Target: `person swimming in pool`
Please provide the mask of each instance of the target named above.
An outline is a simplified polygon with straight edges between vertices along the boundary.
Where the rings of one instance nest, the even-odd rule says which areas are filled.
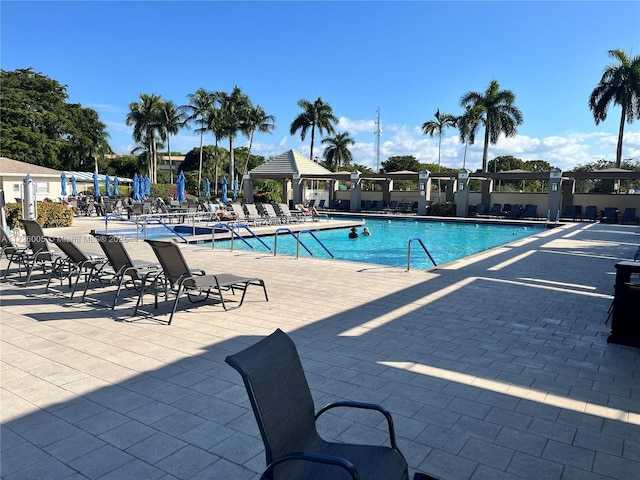
[[[358,232],[357,234],[357,229],[356,227],[352,227],[350,232],[348,236],[350,239],[354,239],[359,237]]]
[[[371,236],[371,232],[369,231],[368,227],[364,227],[362,232],[361,235],[364,236]]]

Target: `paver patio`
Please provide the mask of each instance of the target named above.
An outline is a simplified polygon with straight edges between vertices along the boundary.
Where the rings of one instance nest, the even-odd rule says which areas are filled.
[[[267,304],[260,289],[249,290],[243,308],[225,312],[220,305],[182,302],[170,327],[149,318],[131,318],[135,296],[129,291],[113,312],[105,306],[114,293],[112,288],[90,289],[87,303],[68,299],[70,288],[53,284],[57,291],[45,295],[42,275],[27,288],[10,280],[1,283],[1,478],[8,480],[32,478],[151,479],[257,479],[265,464],[262,442],[240,377],[223,359],[279,328],[290,334],[298,347],[317,406],[343,398],[380,403],[393,412],[400,447],[412,468],[447,479],[640,479],[640,349],[605,343],[611,327],[605,324],[612,297],[616,262],[632,258],[640,242],[640,227],[583,223],[563,226],[428,272],[355,263],[186,246],[182,249],[189,264],[215,273],[224,271],[265,278],[270,300]],[[324,415],[320,428],[326,437],[344,441],[385,442],[385,424],[378,416],[341,412]],[[152,250],[142,242],[128,242],[127,248],[135,259],[154,261]],[[45,230],[66,235],[88,232],[89,223],[78,222],[78,228]],[[100,247],[84,236],[83,250],[99,255]],[[157,309],[158,319],[167,320],[170,301]]]

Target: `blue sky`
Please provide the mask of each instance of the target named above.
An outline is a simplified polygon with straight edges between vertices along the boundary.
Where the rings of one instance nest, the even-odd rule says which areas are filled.
[[[129,104],[138,100],[141,93],[156,93],[179,105],[187,102],[186,95],[199,89],[231,91],[235,84],[276,119],[277,128],[272,135],[256,135],[252,152],[269,157],[292,148],[309,155],[309,142],[289,133],[290,124],[301,111],[296,102],[321,97],[340,119],[337,131],[348,131],[357,143],[352,149],[354,162],[374,167],[375,118],[378,107],[382,116],[381,161],[393,155],[413,155],[422,162],[437,162],[438,141],[421,133],[421,124],[432,119],[436,110],[460,115],[459,98],[468,91],[484,91],[492,79],[513,92],[525,119],[516,136],[490,146],[489,157],[511,154],[524,160],[543,159],[564,170],[602,158],[614,160],[620,114],[619,106],[610,108],[607,120],[596,127],[587,104],[589,95],[600,79],[603,69],[612,62],[606,52],[620,48],[632,56],[640,55],[640,2],[477,1],[275,2],[150,1],[82,2],[21,2],[2,0],[1,5],[1,67],[6,70],[30,67],[68,86],[69,101],[96,109],[111,135],[110,144],[117,153],[130,153],[135,146],[125,121]],[[449,129],[442,143],[442,165],[461,168],[464,148],[455,129]],[[626,127],[623,157],[640,159],[640,121]],[[199,137],[185,129],[171,141],[172,150],[186,152],[199,145]],[[482,135],[467,154],[467,168],[481,167]],[[323,151],[318,141],[314,147],[314,157]],[[249,145],[242,136],[235,145]],[[211,135],[204,142],[214,144]]]

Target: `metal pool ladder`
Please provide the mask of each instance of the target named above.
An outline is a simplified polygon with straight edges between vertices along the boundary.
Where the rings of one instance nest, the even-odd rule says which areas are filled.
[[[276,230],[274,236],[274,256],[278,255],[277,254],[277,241],[279,233],[288,233],[296,239],[296,258],[299,258],[299,247],[302,246],[312,257],[313,254],[302,241],[299,234],[306,233],[310,234],[313,239],[324,249],[331,258],[334,258],[334,256],[329,250],[318,238],[311,230],[305,229],[298,231],[297,234],[294,234],[291,229],[285,227],[281,227]]]
[[[407,271],[411,270],[410,269],[411,263],[411,246],[413,242],[418,242],[433,264],[434,266],[438,266],[420,238],[416,237],[409,240],[408,244],[407,267]]]

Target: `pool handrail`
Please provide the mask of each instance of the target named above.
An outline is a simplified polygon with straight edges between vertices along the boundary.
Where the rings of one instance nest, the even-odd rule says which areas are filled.
[[[274,256],[278,255],[277,254],[277,239],[279,233],[288,233],[296,238],[296,258],[299,258],[299,248],[300,244],[312,257],[313,254],[300,238],[301,233],[309,233],[312,237],[326,252],[332,259],[335,258],[333,254],[330,251],[322,242],[312,231],[308,229],[304,229],[300,230],[295,235],[289,228],[285,227],[281,227],[275,230],[274,237]]]
[[[296,239],[296,258],[300,257],[299,256],[299,244],[312,256],[314,255],[300,239],[298,234],[297,237],[290,228],[285,227],[281,227],[277,228],[274,234],[274,248],[273,252],[275,257],[277,254],[277,241],[279,233],[288,233]]]
[[[298,236],[302,233],[309,233],[316,241],[327,253],[331,258],[335,258],[334,256],[329,250],[315,234],[314,232],[308,229],[303,229],[298,232]]]
[[[435,261],[426,247],[420,238],[416,237],[411,239],[408,242],[407,267],[407,271],[410,271],[411,261],[411,244],[415,241],[417,241],[425,252],[435,267],[437,265]]]
[[[136,240],[139,241],[140,237],[139,227],[141,226],[144,228],[147,224],[152,223],[156,223],[161,225],[174,235],[180,238],[184,243],[188,243],[188,241],[185,237],[171,229],[163,222],[159,218],[153,217],[148,218],[146,215],[141,215],[138,217],[144,217],[144,222],[142,222],[137,218],[133,220],[123,217],[117,214],[106,214],[105,217],[105,233],[108,234],[108,225],[109,219],[115,219],[135,224],[136,226]],[[146,228],[143,235],[146,240]]]
[[[231,235],[230,241],[231,247],[231,251],[233,251],[233,246],[234,238],[237,238],[244,242],[250,249],[254,249],[252,245],[241,235],[238,232],[235,227],[242,225],[248,229],[245,224],[235,224],[231,225],[225,222],[220,222],[212,225],[212,249],[216,248],[215,247],[215,230],[217,227],[225,229],[229,231]]]

